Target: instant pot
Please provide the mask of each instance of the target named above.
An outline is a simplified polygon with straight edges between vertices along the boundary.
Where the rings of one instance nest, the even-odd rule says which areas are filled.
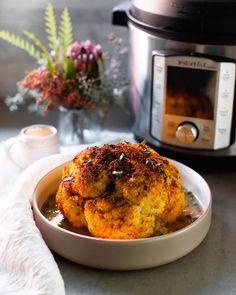
[[[131,103],[135,119],[134,133],[137,140],[146,140],[148,144],[165,156],[176,159],[202,171],[236,170],[236,149],[235,136],[236,114],[235,76],[236,70],[236,2],[220,0],[211,1],[143,0],[134,0],[120,4],[113,9],[113,24],[129,27],[130,53]]]

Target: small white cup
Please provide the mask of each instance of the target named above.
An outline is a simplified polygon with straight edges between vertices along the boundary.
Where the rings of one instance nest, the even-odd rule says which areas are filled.
[[[59,142],[56,128],[52,126],[48,125],[40,124],[35,124],[23,128],[18,136],[8,139],[4,144],[4,148],[5,154],[9,160],[19,167],[21,168],[25,168],[34,162],[42,158],[59,152]]]

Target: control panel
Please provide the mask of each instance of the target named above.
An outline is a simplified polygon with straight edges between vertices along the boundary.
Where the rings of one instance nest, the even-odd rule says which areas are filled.
[[[235,64],[232,62],[220,62],[206,58],[193,56],[167,56],[154,50],[153,55],[153,70],[150,133],[152,137],[164,143],[184,147],[200,149],[220,149],[229,146],[232,120],[232,113],[234,96],[235,78]]]

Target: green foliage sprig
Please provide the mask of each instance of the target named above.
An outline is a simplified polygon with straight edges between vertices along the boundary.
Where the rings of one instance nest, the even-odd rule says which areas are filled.
[[[30,40],[28,41],[21,37],[9,32],[5,30],[0,30],[0,39],[4,40],[27,52],[28,54],[36,59],[36,61],[46,66],[48,70],[51,74],[57,73],[58,71],[62,73],[63,78],[71,78],[75,73],[75,69],[72,61],[66,58],[66,52],[69,46],[73,41],[73,28],[70,15],[68,9],[65,7],[60,16],[59,29],[58,29],[54,10],[53,5],[49,2],[45,10],[45,31],[47,34],[48,44],[48,48],[43,44],[41,40],[32,33],[28,31],[23,31],[23,34]]]
[[[17,36],[14,34],[4,30],[1,30],[0,33],[0,38],[22,49],[28,53],[29,55],[33,57],[38,61],[42,58],[42,53],[39,49],[38,51],[33,44],[31,44],[18,36]]]
[[[49,47],[50,48],[54,51],[57,52],[58,50],[58,45],[57,28],[56,20],[55,16],[54,9],[51,3],[49,3],[46,8],[45,13],[45,30],[48,35]]]
[[[67,8],[65,8],[62,12],[61,16],[61,20],[59,30],[59,37],[61,41],[61,44],[63,48],[63,52],[67,52],[66,51],[68,47],[73,41],[73,33],[72,35],[73,28],[69,12]]]

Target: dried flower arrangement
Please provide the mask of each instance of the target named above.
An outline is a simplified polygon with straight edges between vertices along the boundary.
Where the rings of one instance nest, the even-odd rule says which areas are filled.
[[[62,106],[68,109],[88,109],[98,108],[106,113],[116,94],[119,95],[119,90],[124,90],[127,86],[127,79],[118,79],[118,75],[121,64],[118,56],[127,53],[127,49],[122,45],[122,40],[113,34],[109,34],[109,42],[114,45],[115,57],[107,53],[103,52],[100,45],[96,45],[88,40],[84,42],[73,42],[73,28],[70,15],[67,7],[63,10],[60,16],[59,30],[58,30],[53,6],[50,2],[45,9],[45,29],[49,43],[47,48],[32,32],[24,31],[23,34],[30,40],[28,41],[4,30],[0,30],[0,38],[24,50],[31,56],[35,58],[39,65],[37,68],[31,71],[25,76],[23,80],[18,82],[18,91],[15,96],[6,98],[6,102],[11,110],[17,110],[19,105],[33,100],[34,103],[29,105],[30,110],[38,110],[46,114],[49,109]]]

